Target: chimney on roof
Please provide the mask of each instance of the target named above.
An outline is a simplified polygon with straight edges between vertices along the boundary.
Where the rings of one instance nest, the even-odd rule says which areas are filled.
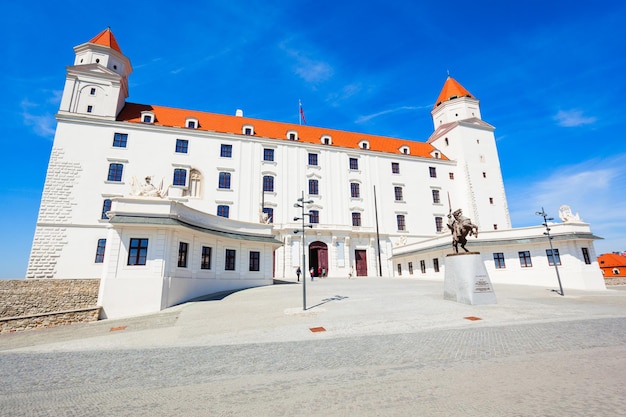
[[[243,117],[243,110],[241,109],[237,109],[236,112],[235,116],[236,115],[238,117]]]

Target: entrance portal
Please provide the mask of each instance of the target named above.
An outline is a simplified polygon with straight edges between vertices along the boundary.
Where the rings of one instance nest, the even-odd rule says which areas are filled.
[[[356,272],[357,276],[367,276],[367,259],[366,250],[355,250]]]
[[[314,241],[309,246],[309,270],[314,267],[315,271],[315,276],[320,276],[319,271],[321,270],[323,275],[324,271],[328,276],[328,248],[326,244],[320,241]]]

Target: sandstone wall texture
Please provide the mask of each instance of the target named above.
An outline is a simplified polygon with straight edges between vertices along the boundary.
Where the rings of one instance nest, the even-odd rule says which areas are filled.
[[[97,321],[100,309],[97,304],[100,279],[27,279],[25,280],[0,280],[0,333],[4,333],[39,328],[52,327],[79,322]]]

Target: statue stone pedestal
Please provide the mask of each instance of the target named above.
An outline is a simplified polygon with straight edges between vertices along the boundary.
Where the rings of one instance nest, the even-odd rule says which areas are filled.
[[[446,256],[444,286],[444,299],[472,305],[497,304],[496,297],[489,277],[479,252],[468,252],[466,253],[450,254]]]

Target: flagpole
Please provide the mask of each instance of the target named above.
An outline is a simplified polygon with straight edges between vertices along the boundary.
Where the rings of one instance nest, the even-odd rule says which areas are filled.
[[[302,111],[301,113],[302,106],[300,98],[299,100],[299,106],[298,113],[299,121],[299,125],[302,125]]]

